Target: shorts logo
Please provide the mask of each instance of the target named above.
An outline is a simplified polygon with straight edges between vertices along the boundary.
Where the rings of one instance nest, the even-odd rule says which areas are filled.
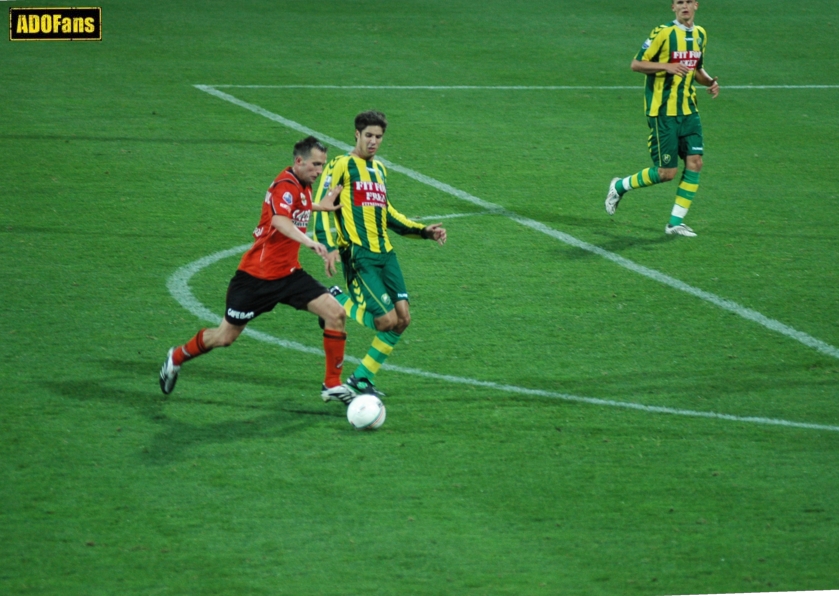
[[[665,164],[669,164],[671,160],[671,156],[668,154],[664,154],[662,157],[663,163]]]
[[[252,311],[245,313],[231,309],[227,309],[227,316],[234,319],[239,320],[249,320],[255,318],[255,313]]]
[[[293,197],[290,192],[285,192],[282,197],[283,200],[286,204],[291,205],[293,204]]]
[[[102,41],[101,7],[94,8],[10,8],[9,17],[10,26],[9,33],[9,40],[14,41],[60,40],[67,41]]]

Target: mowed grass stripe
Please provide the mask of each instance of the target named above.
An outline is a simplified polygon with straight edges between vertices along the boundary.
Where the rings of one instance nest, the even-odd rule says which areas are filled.
[[[522,216],[423,174],[380,158],[390,170],[399,172],[415,180],[487,210],[507,217],[524,226],[547,235],[569,245],[603,257],[633,272],[703,300],[790,338],[829,356],[839,359],[839,349],[825,342],[737,303],[692,286],[658,271],[638,264],[621,256],[549,227],[543,223]],[[343,142],[253,104],[244,101],[208,85],[194,85],[197,89],[305,134],[314,136],[345,151],[351,151],[352,147]]]
[[[504,384],[430,372],[419,369],[398,366],[385,363],[382,368],[386,370],[452,383],[475,386],[510,393],[549,398],[592,405],[623,408],[653,413],[716,419],[747,423],[839,432],[839,426],[816,424],[761,417],[746,417],[714,412],[704,412],[579,396],[546,390],[527,388]],[[223,259],[243,254],[252,244],[244,244],[203,257],[178,269],[167,281],[167,287],[171,295],[188,311],[200,319],[217,324],[221,321],[221,316],[217,315],[204,306],[192,293],[189,287],[189,280],[203,269]],[[257,340],[284,348],[315,355],[323,355],[323,350],[283,339],[246,327],[244,333]],[[359,363],[359,358],[346,356],[345,361]]]

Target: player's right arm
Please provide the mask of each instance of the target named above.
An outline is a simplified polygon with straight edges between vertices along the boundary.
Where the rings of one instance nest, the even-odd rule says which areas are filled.
[[[311,249],[320,256],[325,259],[327,255],[327,248],[321,243],[313,240],[299,230],[290,218],[283,215],[274,215],[271,220],[272,226],[282,234],[306,247]]]
[[[659,26],[654,29],[643,45],[631,64],[631,70],[647,75],[654,75],[662,71],[674,76],[685,76],[691,70],[681,62],[670,63],[669,53],[663,53],[664,46],[669,34],[669,28],[665,26]]]

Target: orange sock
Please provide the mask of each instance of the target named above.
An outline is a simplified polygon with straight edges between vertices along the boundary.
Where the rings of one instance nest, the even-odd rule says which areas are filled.
[[[342,332],[326,329],[323,334],[323,342],[326,359],[326,371],[324,383],[328,388],[334,387],[341,384],[341,375],[343,364],[347,334]]]
[[[173,361],[176,366],[180,366],[185,362],[210,351],[212,348],[207,349],[203,341],[203,336],[205,329],[201,329],[194,337],[185,344],[175,349],[172,356]]]

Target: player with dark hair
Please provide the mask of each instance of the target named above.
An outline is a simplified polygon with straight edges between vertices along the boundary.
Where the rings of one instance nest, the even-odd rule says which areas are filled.
[[[446,240],[446,231],[439,223],[426,226],[407,218],[393,207],[387,188],[387,170],[381,160],[375,158],[388,124],[384,113],[368,110],[355,117],[355,147],[350,153],[333,159],[325,168],[321,185],[316,192],[315,201],[328,200],[331,193],[340,187],[340,209],[334,212],[336,235],[331,235],[332,224],[328,212],[315,217],[314,238],[328,247],[327,274],[332,275],[340,258],[349,296],[336,287],[331,290],[349,315],[377,333],[367,354],[345,383],[360,393],[371,393],[382,398],[383,394],[374,386],[373,379],[383,363],[391,353],[410,323],[409,294],[388,233],[392,231],[403,236],[433,240],[442,245]]]
[[[173,390],[183,363],[219,347],[228,347],[239,337],[248,322],[263,313],[271,311],[279,303],[314,313],[324,321],[323,342],[326,360],[326,372],[321,395],[323,401],[341,401],[348,405],[356,393],[340,381],[346,342],[345,324],[346,311],[323,285],[302,269],[299,260],[299,245],[306,246],[326,260],[328,252],[324,245],[307,237],[306,232],[312,211],[331,211],[339,208],[335,201],[343,188],[335,186],[317,206],[312,203],[311,186],[321,173],[327,159],[327,148],[314,137],[310,136],[294,145],[293,164],[278,175],[266,193],[259,224],[253,233],[256,242],[243,256],[238,268],[228,287],[224,318],[219,327],[202,329],[186,344],[170,349],[160,372],[160,387],[165,395]]]
[[[676,17],[673,22],[655,28],[647,39],[631,64],[632,70],[646,75],[645,103],[647,119],[650,130],[648,145],[654,165],[626,178],[613,178],[605,202],[606,213],[613,215],[624,195],[631,190],[673,180],[678,172],[678,157],[686,162],[669,221],[664,229],[666,234],[693,237],[697,234],[683,222],[698,188],[704,150],[702,130],[697,104],[695,82],[705,85],[713,98],[718,96],[720,88],[716,77],[712,78],[703,68],[707,37],[705,30],[693,22],[698,5],[698,0],[673,0],[671,7]]]

